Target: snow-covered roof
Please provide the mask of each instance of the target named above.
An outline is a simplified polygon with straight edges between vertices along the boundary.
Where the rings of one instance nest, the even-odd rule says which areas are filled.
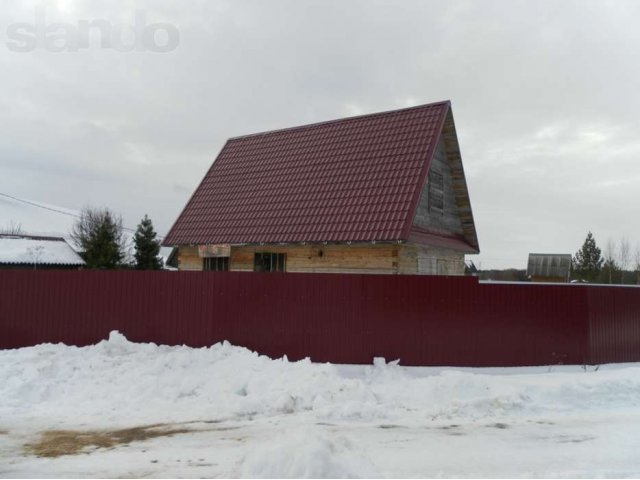
[[[0,264],[34,264],[57,265],[84,265],[85,263],[82,259],[71,247],[64,238],[58,237],[43,237],[19,235],[0,235]]]

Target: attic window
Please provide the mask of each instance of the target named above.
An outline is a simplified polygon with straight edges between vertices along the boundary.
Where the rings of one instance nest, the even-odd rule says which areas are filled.
[[[254,260],[254,272],[285,272],[285,267],[286,255],[282,253],[259,252],[261,253],[255,253]]]
[[[428,199],[429,211],[442,214],[444,213],[444,181],[442,173],[434,170],[429,171],[428,186]]]

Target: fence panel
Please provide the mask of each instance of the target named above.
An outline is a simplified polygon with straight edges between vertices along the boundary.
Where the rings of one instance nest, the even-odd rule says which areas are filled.
[[[474,277],[460,277],[212,272],[67,271],[0,271],[0,348],[18,348],[48,341],[84,346],[105,339],[111,330],[119,330],[133,341],[206,346],[225,340],[273,357],[287,356],[293,360],[310,356],[314,361],[345,363],[369,363],[378,355],[407,365],[498,366],[599,363],[619,361],[640,361],[640,288],[528,284],[478,283]]]

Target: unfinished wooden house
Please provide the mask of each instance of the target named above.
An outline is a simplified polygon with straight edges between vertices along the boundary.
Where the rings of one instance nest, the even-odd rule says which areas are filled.
[[[177,247],[179,270],[206,270],[456,275],[464,274],[464,255],[478,253],[479,248],[450,101],[232,138],[228,140],[164,240],[164,245]]]

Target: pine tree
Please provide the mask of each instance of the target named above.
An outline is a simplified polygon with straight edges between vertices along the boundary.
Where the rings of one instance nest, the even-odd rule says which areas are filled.
[[[125,256],[122,231],[122,219],[106,208],[101,209],[85,208],[81,213],[72,230],[71,236],[82,251],[81,256],[85,260],[87,268],[106,269],[113,269],[121,267]]]
[[[602,268],[603,262],[601,249],[597,247],[595,240],[592,233],[589,232],[582,247],[576,254],[573,259],[573,263],[574,275],[580,279],[592,282],[596,280]]]
[[[162,268],[162,262],[159,257],[160,246],[160,242],[156,239],[157,235],[153,228],[152,222],[146,214],[137,227],[134,240],[135,242],[135,252],[136,268],[142,270],[157,270]]]

